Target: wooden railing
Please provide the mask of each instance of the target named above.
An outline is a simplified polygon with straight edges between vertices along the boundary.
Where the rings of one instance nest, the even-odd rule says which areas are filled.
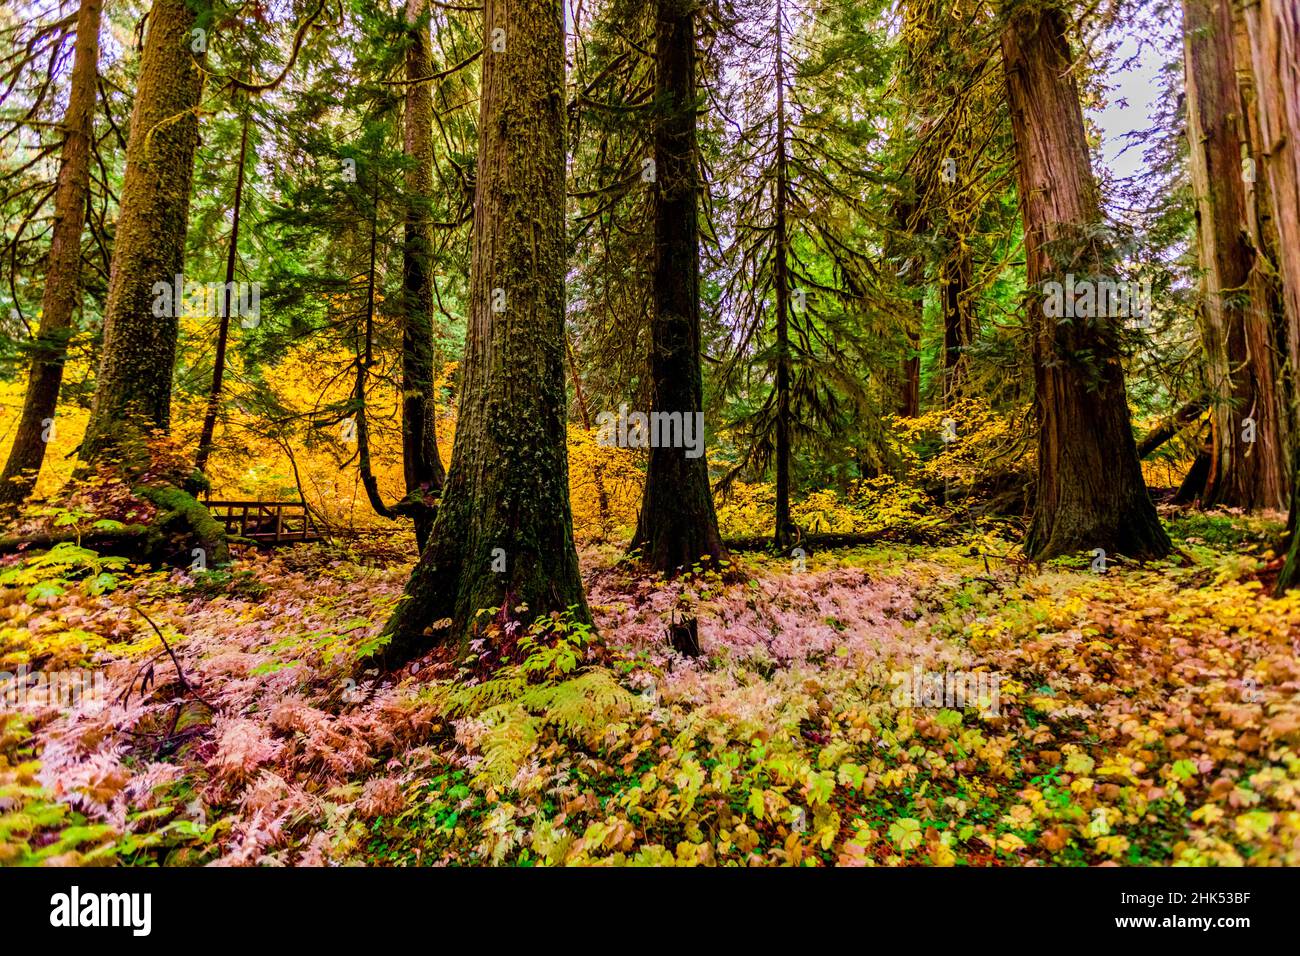
[[[247,538],[257,543],[273,546],[290,543],[317,541],[321,536],[311,517],[311,513],[302,502],[280,502],[210,500],[203,502],[215,519],[223,524],[227,534]]]

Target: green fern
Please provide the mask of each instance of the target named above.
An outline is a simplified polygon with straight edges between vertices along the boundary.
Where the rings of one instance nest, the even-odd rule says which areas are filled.
[[[562,618],[540,618],[520,644],[528,656],[520,663],[503,666],[490,679],[474,685],[445,685],[432,692],[433,702],[450,718],[479,718],[488,728],[479,745],[484,758],[481,773],[493,785],[508,785],[546,731],[575,740],[587,747],[596,747],[604,736],[626,728],[628,720],[648,707],[643,698],[621,686],[611,669],[595,666],[579,669],[584,644],[591,643],[590,629],[575,627]]]

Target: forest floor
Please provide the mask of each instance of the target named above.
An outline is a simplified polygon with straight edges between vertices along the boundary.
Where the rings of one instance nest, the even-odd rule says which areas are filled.
[[[231,568],[197,572],[129,566],[68,545],[44,558],[9,558],[0,568],[0,671],[91,669],[106,676],[99,707],[0,706],[0,863],[345,864],[642,864],[729,865],[1300,864],[1300,593],[1270,597],[1277,523],[1224,515],[1166,514],[1179,553],[1167,562],[1093,570],[1090,557],[1033,567],[982,554],[1015,550],[990,536],[923,546],[891,544],[810,555],[806,562],[738,554],[729,573],[666,583],[636,571],[609,545],[582,553],[596,632],[558,620],[475,648],[514,646],[510,660],[424,658],[397,675],[360,670],[411,568],[409,555],[318,543],[265,554],[239,548]],[[964,674],[983,699],[908,698],[917,674]],[[669,649],[665,627],[679,607],[697,615],[703,655],[690,660]]]

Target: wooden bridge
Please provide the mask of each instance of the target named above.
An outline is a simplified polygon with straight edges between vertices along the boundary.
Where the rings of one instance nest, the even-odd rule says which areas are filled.
[[[273,547],[285,544],[318,541],[322,537],[313,520],[309,509],[301,502],[277,501],[273,502],[255,501],[210,500],[203,502],[215,520],[222,523],[228,535],[244,537],[258,544]]]

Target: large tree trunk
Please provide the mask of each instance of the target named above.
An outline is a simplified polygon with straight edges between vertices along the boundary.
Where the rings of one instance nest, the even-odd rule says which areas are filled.
[[[1027,283],[1034,292],[1029,307],[1039,432],[1037,497],[1025,551],[1037,560],[1080,550],[1100,549],[1139,558],[1161,556],[1171,549],[1144,484],[1130,420],[1119,348],[1119,319],[1104,316],[1061,323],[1048,317],[1039,294],[1045,282],[1073,271],[1094,276],[1104,270],[1106,250],[1095,234],[1102,217],[1099,192],[1092,171],[1064,15],[1057,9],[1021,9],[1011,15],[1002,35],[1002,51],[1018,161],[1018,186],[1025,233]]]
[[[55,199],[55,219],[42,298],[40,323],[32,354],[27,388],[14,441],[0,481],[0,507],[14,506],[25,500],[36,483],[55,418],[68,342],[73,332],[73,315],[80,301],[81,236],[85,221],[90,175],[90,143],[93,127],[102,0],[83,0],[78,13],[69,98],[63,124],[64,134]]]
[[[246,103],[242,122],[235,186],[232,204],[232,227],[227,254],[224,283],[220,305],[221,309],[212,378],[198,444],[195,467],[200,472],[205,471],[212,449],[224,378],[231,312],[235,293],[235,279],[238,260],[238,249],[251,113]]]
[[[132,117],[104,318],[104,338],[94,403],[80,451],[84,462],[116,457],[132,462],[143,459],[145,432],[169,429],[172,380],[182,288],[174,289],[170,308],[154,309],[156,282],[173,286],[182,272],[194,154],[198,138],[197,107],[201,98],[202,76],[191,47],[195,13],[186,0],[156,0],[150,10]]]
[[[391,640],[384,655],[391,664],[408,658],[439,642],[463,642],[482,630],[481,609],[498,608],[496,622],[573,609],[578,620],[589,621],[573,540],[567,476],[564,370],[565,268],[564,23],[560,0],[486,0],[484,8],[485,58],[483,64],[469,315],[459,419],[449,475],[430,540],[385,631]],[[496,30],[504,31],[505,52],[492,50]],[[430,626],[445,619],[452,625],[433,632]]]
[[[700,422],[698,456],[690,457],[685,447],[651,447],[640,515],[631,545],[652,568],[670,575],[706,559],[716,563],[725,553],[718,527],[703,448],[698,245],[698,154],[697,150],[694,11],[697,0],[658,0],[656,14],[656,96],[658,111],[655,134],[656,163],[654,301],[651,331],[650,379],[653,411],[677,414]]]
[[[1260,252],[1252,241],[1254,199],[1249,164],[1242,166],[1250,131],[1237,81],[1232,10],[1227,0],[1183,0],[1189,156],[1196,200],[1203,294],[1200,318],[1213,406],[1211,467],[1202,498],[1203,505],[1227,505],[1248,509],[1284,507],[1288,493],[1286,460],[1283,445],[1286,426],[1275,355],[1274,328],[1276,302],[1269,279],[1259,265]]]
[[[444,482],[444,472],[437,448],[435,394],[436,368],[434,342],[433,238],[428,202],[432,189],[433,161],[433,114],[432,93],[428,82],[413,82],[433,74],[427,0],[407,0],[407,19],[411,29],[406,58],[406,90],[404,120],[404,150],[409,163],[405,183],[409,206],[405,224],[403,263],[402,431],[406,498],[403,504],[413,518],[419,550],[426,546],[435,513],[432,505]]]
[[[793,545],[795,530],[790,512],[791,420],[790,344],[789,340],[790,278],[788,266],[789,243],[787,213],[788,179],[784,33],[783,0],[777,0],[775,11],[777,156],[776,161],[773,285],[776,315],[776,358],[775,487],[775,547],[783,552]]]
[[[1243,9],[1249,44],[1260,137],[1262,166],[1271,201],[1272,221],[1277,234],[1277,266],[1282,279],[1285,316],[1284,348],[1289,367],[1289,402],[1293,484],[1291,502],[1291,545],[1278,585],[1278,592],[1300,584],[1300,532],[1296,522],[1300,499],[1300,416],[1295,405],[1300,397],[1300,264],[1300,0],[1261,0]]]

